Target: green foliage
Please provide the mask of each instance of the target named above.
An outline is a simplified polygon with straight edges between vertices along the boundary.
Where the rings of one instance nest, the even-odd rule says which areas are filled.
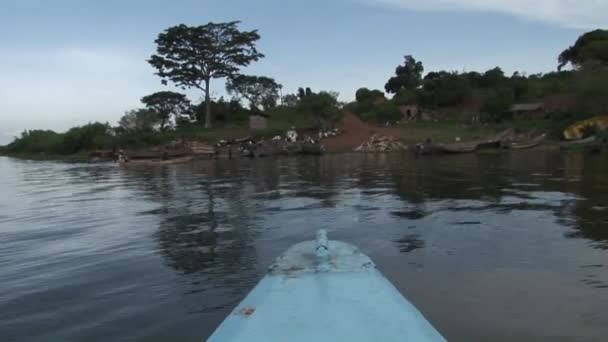
[[[35,153],[43,153],[54,154],[59,153],[60,146],[62,141],[62,135],[49,130],[29,130],[22,133],[21,137],[16,138],[13,142],[6,147],[6,152],[10,153],[12,152]]]
[[[337,93],[322,91],[318,93],[314,93],[307,87],[307,91],[302,92],[303,95],[300,100],[297,109],[303,115],[309,115],[315,117],[318,126],[328,125],[332,125],[340,118],[341,112],[339,108],[339,104],[337,99],[338,95]]]
[[[608,30],[603,30],[599,29],[588,32],[580,36],[577,40],[574,45],[563,51],[558,58],[558,70],[560,70],[568,64],[570,64],[577,69],[587,63],[608,65]]]
[[[398,121],[403,117],[399,110],[398,105],[391,101],[388,101],[383,103],[377,104],[372,107],[367,111],[360,114],[361,118],[366,121],[369,121],[383,124],[387,122],[393,123]]]
[[[402,89],[396,94],[395,94],[392,100],[396,105],[409,105],[416,104],[420,102],[421,102],[421,92],[417,90],[414,90]]]
[[[608,114],[608,66],[597,66],[593,67],[584,67],[578,72],[575,79],[577,103],[577,108],[576,119],[578,120],[597,115],[604,115]]]
[[[250,105],[250,110],[256,110],[261,107],[265,110],[275,107],[279,96],[279,90],[281,86],[273,79],[268,77],[260,76],[236,75],[238,76],[230,77],[226,83],[226,89],[229,94],[233,94],[239,96],[248,100]]]
[[[300,87],[299,89],[298,87],[298,93],[297,95],[299,100],[302,100],[304,97],[309,96],[313,94],[312,90],[308,87],[304,89],[305,88]]]
[[[210,86],[210,80],[214,78],[221,78],[233,76],[243,67],[265,56],[255,48],[255,43],[260,37],[256,30],[250,31],[240,31],[238,27],[239,21],[223,23],[210,23],[200,26],[187,26],[183,24],[169,28],[160,34],[156,40],[157,48],[156,54],[152,55],[148,62],[158,70],[156,74],[162,78],[164,84],[170,81],[180,87],[197,88],[203,90],[205,94],[205,103],[210,105],[206,107],[205,122],[205,127],[211,127]]]
[[[109,124],[95,123],[90,123],[86,125],[72,128],[65,133],[61,134],[48,130],[38,130],[26,131],[22,133],[21,137],[17,138],[5,148],[7,153],[27,153],[34,154],[65,155],[100,148],[108,148],[112,146],[113,136],[112,130]]]
[[[482,111],[485,115],[484,121],[500,121],[505,112],[513,105],[514,101],[514,94],[512,89],[508,87],[502,87],[492,91],[487,97],[485,101],[483,106]]]
[[[505,81],[505,77],[504,73],[501,68],[497,67],[489,70],[484,73],[479,80],[481,87],[486,88],[495,88],[501,85]]]
[[[148,109],[143,108],[128,111],[123,115],[119,121],[119,132],[146,131],[152,131],[154,128],[160,121],[159,115],[155,112]]]
[[[283,105],[289,107],[296,107],[299,99],[297,95],[293,94],[288,94],[284,96],[283,97],[281,101]]]
[[[190,112],[191,108],[190,102],[184,94],[182,94],[170,91],[160,91],[144,97],[141,100],[148,110],[156,113],[159,119],[161,130],[165,130],[172,115],[176,117],[181,114],[186,114]]]
[[[243,108],[238,98],[233,98],[229,101],[227,101],[222,97],[216,101],[212,101],[210,105],[213,115],[213,120],[219,124],[224,125],[231,123],[243,123],[247,121],[251,111]],[[194,112],[198,122],[202,122],[206,112],[206,103],[204,101],[194,108]]]
[[[65,154],[72,154],[81,151],[86,151],[99,148],[110,148],[112,144],[112,130],[109,124],[95,123],[91,123],[86,125],[72,128],[63,135],[62,147],[60,153]]]
[[[356,107],[354,112],[359,113],[365,113],[370,112],[376,103],[377,102],[385,100],[384,93],[379,90],[370,90],[367,88],[359,88],[356,93]]]
[[[465,74],[461,75],[455,72],[449,72],[441,71],[439,72],[430,72],[424,79],[422,89],[418,92],[421,104],[430,107],[445,107],[461,105],[472,99],[472,88]]]
[[[375,101],[380,98],[384,98],[384,92],[381,91],[376,89],[372,90],[370,90],[367,88],[361,88],[357,90],[356,94],[356,98],[357,102],[367,102],[371,103]]]
[[[422,62],[416,61],[410,54],[403,57],[405,60],[403,65],[398,66],[395,70],[395,76],[390,78],[386,84],[385,89],[387,93],[397,93],[399,90],[404,89],[412,90],[417,88],[420,86],[424,69]]]

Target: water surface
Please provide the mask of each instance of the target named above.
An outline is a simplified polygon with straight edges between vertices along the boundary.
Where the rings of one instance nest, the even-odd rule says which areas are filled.
[[[247,160],[200,161],[192,165],[124,168],[111,164],[75,164],[23,161],[0,157],[0,332],[3,341],[203,341],[265,273],[265,269],[277,255],[296,242],[312,238],[316,229],[326,228],[331,238],[355,244],[373,259],[383,273],[400,289],[450,341],[605,341],[608,330],[608,155],[530,151],[515,153],[466,155],[424,159],[379,155],[337,155],[320,157]]]

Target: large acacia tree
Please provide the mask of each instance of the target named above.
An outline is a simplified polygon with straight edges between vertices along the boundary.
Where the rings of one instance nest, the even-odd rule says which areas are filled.
[[[272,78],[261,76],[238,75],[227,80],[226,89],[229,94],[235,94],[248,100],[251,108],[253,110],[259,109],[260,105],[265,110],[274,107],[279,97],[279,93],[280,85]]]
[[[265,56],[255,48],[255,43],[260,37],[256,30],[250,31],[240,31],[238,27],[239,21],[224,23],[210,23],[200,26],[188,26],[183,24],[169,28],[160,34],[156,40],[157,48],[156,54],[152,55],[148,62],[157,70],[157,75],[161,77],[164,85],[169,80],[181,88],[192,87],[204,90],[206,107],[205,118],[205,128],[211,127],[211,115],[210,82],[211,78],[222,78],[232,76],[238,73],[239,69]]]
[[[146,107],[148,109],[158,114],[161,130],[165,130],[167,124],[171,116],[176,116],[189,112],[191,107],[190,102],[184,94],[170,91],[160,91],[144,97],[140,100]]]

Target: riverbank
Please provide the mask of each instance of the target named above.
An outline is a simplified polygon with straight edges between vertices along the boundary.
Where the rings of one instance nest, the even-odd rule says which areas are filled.
[[[418,143],[430,140],[435,143],[449,143],[457,141],[467,142],[492,136],[506,129],[514,129],[526,131],[535,131],[551,133],[556,131],[554,124],[549,121],[523,121],[500,124],[467,125],[454,121],[426,122],[415,122],[399,124],[388,126],[381,126],[362,121],[359,117],[351,113],[346,113],[336,126],[339,130],[339,135],[323,139],[321,143],[327,153],[339,153],[350,152],[374,135],[392,137],[405,145],[413,146]],[[252,138],[256,140],[269,140],[278,135],[284,136],[286,131],[289,127],[282,123],[271,123],[267,129],[255,131],[251,131],[245,126],[231,126],[206,129],[197,126],[193,126],[183,129],[172,131],[141,134],[135,134],[131,136],[117,137],[114,141],[106,142],[101,146],[70,154],[63,154],[40,152],[28,152],[10,151],[5,148],[0,151],[0,155],[24,159],[39,160],[88,161],[90,153],[97,150],[106,150],[114,148],[129,150],[158,150],[177,141],[188,143],[193,142],[215,145],[221,141],[232,141],[245,138]],[[318,131],[311,126],[301,127],[297,127],[301,137],[310,136],[318,139]],[[549,134],[548,143],[555,145],[558,140],[554,135]]]

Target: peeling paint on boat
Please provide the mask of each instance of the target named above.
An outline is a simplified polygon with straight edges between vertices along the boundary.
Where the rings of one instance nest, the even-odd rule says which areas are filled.
[[[412,304],[406,300],[392,284],[377,270],[372,260],[352,245],[342,242],[328,240],[324,231],[319,231],[316,241],[302,242],[291,247],[270,266],[268,273],[222,323],[208,340],[213,342],[224,341],[373,341],[400,341],[439,342],[445,340]]]

